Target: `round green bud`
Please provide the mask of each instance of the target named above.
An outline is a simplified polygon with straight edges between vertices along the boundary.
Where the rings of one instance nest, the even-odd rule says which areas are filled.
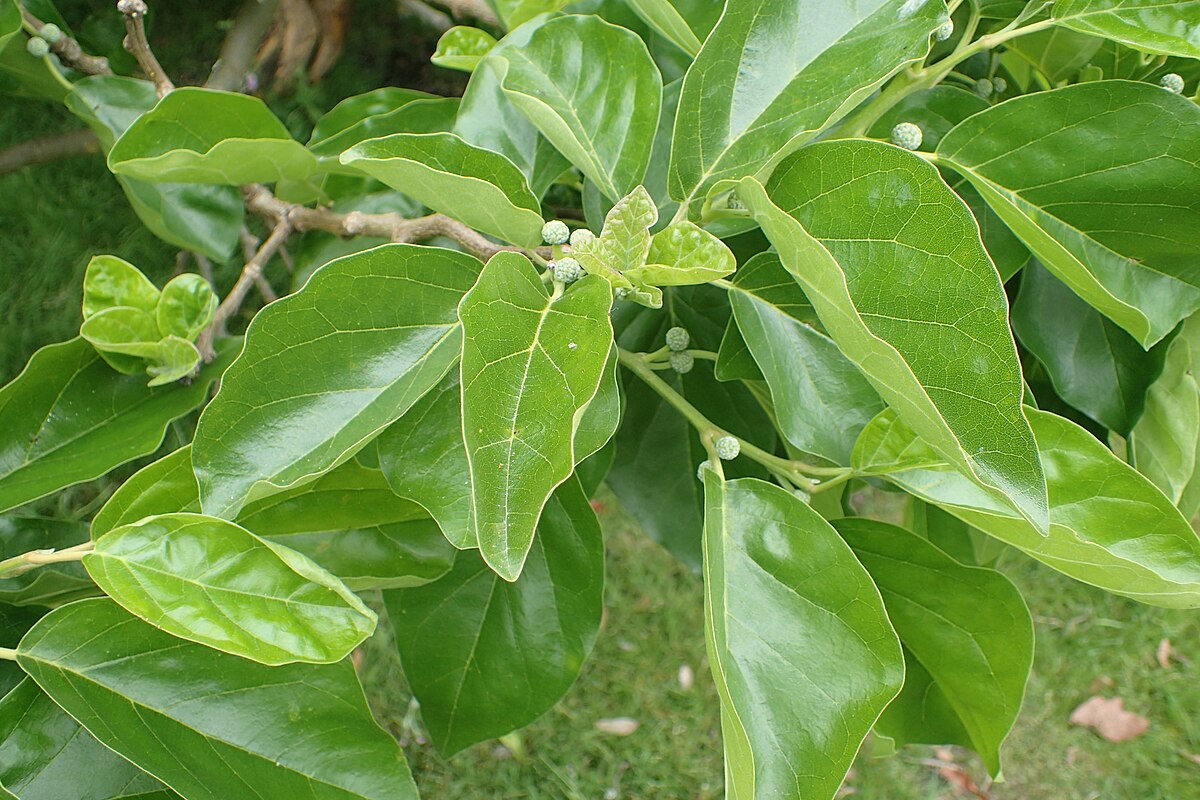
[[[1162,87],[1174,94],[1182,94],[1185,84],[1184,80],[1181,75],[1174,73],[1169,73],[1162,76],[1159,82]]]
[[[582,277],[583,271],[578,261],[574,258],[566,257],[554,262],[554,279],[565,284],[570,284]]]
[[[713,469],[713,461],[706,459],[700,463],[697,470],[697,479],[703,482],[704,478],[704,473],[706,469]]]
[[[592,231],[584,228],[580,228],[570,233],[569,242],[572,248],[577,248],[584,247],[592,243],[597,237]]]
[[[672,351],[683,351],[687,349],[690,342],[690,335],[686,329],[678,326],[674,326],[668,330],[665,337],[668,348]]]
[[[736,458],[740,453],[740,443],[738,439],[729,435],[723,435],[714,442],[714,450],[719,459],[727,461]]]
[[[547,244],[556,245],[561,245],[567,243],[570,237],[570,231],[567,225],[560,220],[552,220],[545,223],[542,229],[542,238]]]
[[[1002,77],[994,77],[992,81],[994,91],[998,94],[1003,93],[1008,87],[1007,81]]]
[[[672,369],[679,374],[685,374],[691,371],[694,366],[694,358],[690,353],[684,352],[671,352],[669,356],[669,362]]]
[[[52,23],[46,23],[39,32],[40,37],[52,45],[57,43],[64,38],[64,33],[58,26]]]
[[[917,150],[921,146],[923,139],[923,134],[921,128],[916,124],[909,122],[900,122],[892,130],[891,137],[892,143],[909,151]]]
[[[50,46],[45,40],[40,37],[31,37],[27,42],[27,50],[29,54],[36,58],[42,58],[49,54],[50,50]]]
[[[975,89],[976,93],[985,98],[992,95],[995,87],[992,81],[986,78],[980,78],[975,83]]]
[[[948,40],[954,32],[954,23],[952,19],[948,19],[932,32],[935,40],[940,42]]]

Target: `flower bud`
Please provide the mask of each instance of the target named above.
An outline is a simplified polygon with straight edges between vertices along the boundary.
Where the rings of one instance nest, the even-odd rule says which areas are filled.
[[[39,32],[40,37],[45,40],[50,45],[56,44],[64,38],[64,33],[56,24],[48,23],[43,26]]]
[[[665,337],[668,348],[672,351],[683,351],[687,349],[690,342],[690,335],[686,329],[678,326],[674,326],[668,330]]]
[[[1174,73],[1169,73],[1162,76],[1159,83],[1162,87],[1174,94],[1182,94],[1185,84],[1184,80],[1181,75]]]
[[[729,435],[723,435],[714,442],[714,450],[719,459],[727,461],[736,458],[740,453],[740,443],[737,438]]]
[[[901,122],[892,129],[891,139],[892,143],[907,150],[916,150],[921,146],[923,139],[923,134],[921,128],[916,124],[909,122]]]
[[[699,464],[697,471],[697,478],[703,482],[704,478],[704,473],[706,469],[713,469],[713,464],[711,460],[706,459]]]
[[[975,83],[975,89],[976,93],[985,98],[992,95],[995,87],[992,81],[986,78],[980,78]]]
[[[35,58],[42,58],[49,54],[51,48],[45,39],[36,36],[30,38],[27,42],[27,51]]]
[[[943,23],[933,32],[933,36],[936,41],[940,42],[948,40],[954,32],[954,23],[952,19],[949,19]]]
[[[1007,81],[1002,77],[996,76],[992,81],[994,91],[998,94],[1003,93],[1008,88]]]
[[[570,237],[570,231],[567,225],[560,220],[552,220],[545,223],[542,229],[542,238],[547,244],[556,245],[561,245],[567,243]]]
[[[573,231],[570,235],[569,242],[572,248],[579,248],[584,247],[590,244],[596,239],[596,235],[590,230],[583,228]]]
[[[583,271],[578,261],[575,258],[565,257],[553,263],[554,279],[564,284],[570,284],[582,277]]]
[[[685,374],[691,371],[694,366],[694,358],[690,353],[684,352],[671,352],[669,356],[669,362],[672,369],[679,374]]]

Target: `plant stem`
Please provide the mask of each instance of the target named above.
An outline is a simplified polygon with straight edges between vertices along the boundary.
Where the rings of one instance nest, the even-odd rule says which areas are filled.
[[[17,657],[17,652],[15,649],[0,647],[0,659],[12,661],[16,661]]]
[[[151,49],[145,31],[144,18],[148,11],[147,4],[142,0],[119,0],[116,7],[124,16],[127,33],[123,43],[126,50],[134,55],[143,71],[156,87],[156,93],[160,99],[175,88],[173,83],[164,70]]]
[[[93,542],[89,541],[60,551],[50,550],[36,550],[28,552],[0,561],[0,578],[15,577],[39,566],[55,563],[78,561],[87,553],[93,551]]]

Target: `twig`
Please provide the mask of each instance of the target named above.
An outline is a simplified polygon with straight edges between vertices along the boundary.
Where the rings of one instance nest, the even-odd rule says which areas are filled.
[[[483,0],[430,0],[433,4],[445,7],[455,19],[472,18],[482,22],[497,26],[502,23],[493,9]]]
[[[84,51],[78,41],[71,37],[64,35],[60,40],[51,45],[51,50],[57,55],[64,65],[89,75],[108,75],[112,72],[107,58],[89,54]],[[40,32],[46,24],[22,6],[21,11],[25,24]]]
[[[440,32],[445,32],[454,26],[454,21],[449,15],[435,8],[422,0],[399,0],[399,5],[401,9],[416,18],[429,27]]]
[[[29,166],[49,163],[68,158],[98,153],[101,149],[100,144],[91,129],[82,129],[61,134],[29,140],[22,142],[0,151],[0,176],[17,171]]]
[[[246,0],[224,40],[220,54],[211,71],[206,87],[220,90],[237,91],[242,88],[253,66],[255,55],[273,20],[279,0]]]
[[[147,77],[154,83],[158,97],[161,98],[174,89],[174,85],[161,66],[150,47],[145,31],[144,18],[148,11],[147,4],[142,0],[118,0],[117,8],[124,16],[127,33],[123,43],[126,50],[133,54]]]

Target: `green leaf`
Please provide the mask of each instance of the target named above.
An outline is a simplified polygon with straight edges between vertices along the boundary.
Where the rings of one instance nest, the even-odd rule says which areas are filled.
[[[492,258],[458,308],[464,332],[461,364],[463,432],[470,469],[473,511],[479,548],[488,564],[509,582],[519,577],[541,510],[555,487],[567,478],[575,467],[574,438],[582,412],[596,395],[613,342],[609,313],[612,303],[611,286],[600,277],[588,276],[574,283],[562,298],[553,299],[529,260],[518,254],[503,251]]]
[[[1021,409],[1022,377],[1008,322],[1007,301],[996,272],[982,246],[974,218],[928,164],[905,150],[879,143],[851,140],[815,144],[786,159],[765,188],[752,178],[742,181],[737,190],[780,253],[781,261],[803,287],[830,336],[849,359],[861,369],[879,393],[935,450],[982,484],[1001,490],[1038,529],[1046,528],[1046,489],[1033,438]]]
[[[880,592],[890,620],[904,646],[906,665],[916,661],[932,680],[930,684],[905,688],[879,720],[878,729],[899,743],[961,744],[977,750],[992,776],[1000,775],[1000,748],[1019,712],[1033,659],[1034,634],[1032,621],[1018,588],[998,571],[961,564],[921,537],[893,525],[868,519],[842,518],[832,523],[870,574]],[[931,731],[911,723],[915,714],[894,707],[915,705],[919,708],[948,705],[969,738],[943,740],[936,724]]]
[[[1059,0],[1054,4],[1053,17],[1062,24],[1079,31],[1114,40],[1146,52],[1200,59],[1200,38],[1197,34],[1197,22],[1200,18],[1200,0],[1175,0],[1169,3],[1158,0]]]
[[[1068,403],[1112,430],[1126,436],[1144,411],[1147,390],[1161,373],[1167,350],[1166,341],[1146,352],[1130,335],[1096,311],[1037,263],[1027,266],[1022,275],[1020,292],[1013,307],[1012,326],[1020,341],[1046,368],[1057,394]]]
[[[411,245],[387,245],[332,261],[314,274],[300,292],[273,303],[255,316],[247,332],[245,350],[223,379],[220,391],[201,416],[192,453],[205,513],[231,518],[246,501],[314,478],[348,459],[436,384],[458,357],[461,335],[457,318],[457,303],[476,280],[481,265],[471,256],[446,249]]]
[[[1104,43],[1103,39],[1077,32],[1064,27],[1055,26],[1049,29],[1031,32],[1011,40],[1009,49],[1043,74],[1050,85],[1061,85],[1067,82],[1076,82],[1082,70],[1088,65]]]
[[[131,307],[151,314],[155,313],[160,297],[159,289],[137,268],[120,258],[112,255],[97,255],[89,261],[83,283],[83,316],[85,320],[103,311],[116,307]]]
[[[114,306],[95,313],[84,321],[80,329],[80,336],[99,350],[141,357],[147,356],[157,344],[161,336],[153,314],[130,306]]]
[[[476,229],[525,247],[535,247],[540,244],[543,221],[540,204],[529,189],[524,174],[501,154],[469,145],[453,133],[399,134],[359,143],[341,155],[341,163],[352,166],[429,207],[455,218]]]
[[[434,95],[412,89],[392,87],[384,87],[343,99],[316,121],[308,143],[310,149],[344,136],[372,118],[392,113],[416,101],[434,99]],[[376,136],[365,136],[360,141]],[[349,144],[337,151],[348,149]]]
[[[623,276],[624,272],[643,267],[649,254],[652,241],[650,230],[658,220],[658,209],[648,191],[642,186],[638,186],[627,195],[616,202],[607,215],[600,235],[590,241],[572,249],[572,254],[587,273],[602,276],[616,288],[628,288],[632,286],[631,281]]]
[[[152,378],[148,384],[151,387],[169,384],[182,379],[193,373],[201,363],[201,356],[197,348],[190,341],[174,336],[168,336],[158,343],[156,351],[150,357],[151,362],[145,370]]]
[[[148,183],[117,174],[116,179],[138,217],[149,230],[164,241],[177,247],[201,253],[220,262],[225,262],[239,246],[239,235],[245,213],[241,192],[234,186],[210,186],[182,183]],[[153,83],[120,76],[88,76],[77,82],[65,101],[67,108],[86,123],[97,135],[106,152],[121,134],[141,115],[153,107],[157,99]]]
[[[84,556],[83,564],[97,584],[125,609],[173,635],[272,666],[300,661],[326,663],[343,659],[375,630],[376,616],[336,578],[298,552],[259,538],[237,524],[199,514],[176,513],[152,517],[113,530],[96,539],[95,549]]]
[[[185,445],[142,468],[120,485],[92,520],[91,535],[95,539],[116,528],[137,522],[147,517],[178,512],[200,512],[199,490],[192,467],[191,445]]]
[[[100,592],[78,562],[62,562],[44,565],[16,576],[0,579],[0,603],[18,607],[35,606],[55,607]],[[81,544],[88,540],[86,524],[72,521],[30,516],[0,516],[0,559],[14,558],[28,552],[47,549],[61,550]],[[4,647],[15,645],[15,641],[1,643]]]
[[[542,14],[559,10],[568,4],[570,0],[487,0],[495,9],[505,27],[511,30]]]
[[[812,312],[801,290],[773,252],[752,257],[734,279],[730,300],[739,331],[768,384],[780,430],[790,443],[801,450],[839,464],[849,464],[850,455],[859,433],[883,407],[883,402],[869,382],[828,337],[819,333],[794,313]]]
[[[643,41],[631,31],[608,23],[596,15],[571,15],[548,20],[531,32],[525,46],[494,50],[501,59],[502,90],[543,135],[610,199],[617,200],[641,183],[647,167],[658,122],[662,91],[662,79]]]
[[[906,0],[800,0],[728,0],[725,11],[685,76],[675,127],[669,184],[672,197],[691,207],[693,219],[710,188],[719,180],[768,172],[772,163],[811,139],[849,111],[898,70],[925,57],[929,49],[929,35],[946,18],[942,3],[913,3]]]
[[[406,94],[390,98],[397,106],[365,117],[349,125],[343,130],[329,131],[329,137],[310,142],[309,147],[321,160],[322,169],[331,172],[339,172],[352,175],[362,175],[358,170],[340,165],[338,158],[341,153],[362,142],[401,133],[428,133],[448,131],[454,124],[460,99],[434,97],[421,92],[395,89]],[[339,106],[329,113],[334,114],[339,111]],[[373,103],[364,109],[377,107]]]
[[[700,52],[701,42],[687,20],[669,0],[627,0],[630,6],[636,14],[657,32],[677,46],[688,55],[694,58]]]
[[[713,470],[706,470],[704,550],[706,639],[712,672],[720,695],[728,796],[734,799],[832,797],[841,784],[861,744],[882,711],[901,689],[904,674],[903,655],[875,585],[838,533],[802,500],[779,487],[754,479],[723,481]]]
[[[8,41],[22,30],[22,17],[19,8],[14,0],[0,0],[0,51],[4,48]]]
[[[331,800],[416,800],[417,793],[399,745],[373,721],[351,664],[265,666],[176,638],[128,614],[109,599],[93,599],[57,609],[37,624],[21,642],[17,660],[51,698],[105,745],[154,775],[189,800],[218,800],[262,796],[324,798]],[[181,685],[181,675],[193,679]]]
[[[193,273],[185,273],[175,277],[166,284],[159,298],[156,311],[157,324],[162,336],[175,336],[187,340],[194,340],[209,324],[215,315],[218,305],[218,300],[212,286],[205,278]]]
[[[652,237],[648,253],[645,258],[647,265],[633,268],[625,276],[636,285],[671,286],[708,283],[733,273],[736,268],[735,256],[720,239],[690,222],[682,221],[670,225]]]
[[[431,59],[435,65],[471,73],[482,59],[498,42],[492,35],[478,28],[466,26],[454,26],[447,30],[438,40],[436,50]]]
[[[47,696],[33,680],[26,678],[0,701],[0,781],[23,800],[117,800],[121,798],[141,798],[153,792],[165,791],[162,784],[101,744]],[[177,797],[171,793],[163,797]]]
[[[1030,408],[1026,411],[1038,444],[1049,487],[1051,528],[1046,537],[996,498],[944,465],[937,466],[937,456],[888,410],[882,413],[863,433],[855,452],[854,465],[886,478],[909,493],[941,507],[975,527],[1075,579],[1153,605],[1168,607],[1200,607],[1200,539],[1170,501],[1148,480],[1119,459],[1085,430],[1056,415]]]
[[[112,146],[108,155],[108,166],[114,173],[152,182],[180,182],[237,186],[248,183],[304,179],[316,170],[316,157],[301,144],[292,138],[283,124],[260,99],[249,95],[192,87],[181,87],[164,96],[153,108],[134,121]]]
[[[990,107],[990,103],[979,94],[949,85],[940,85],[909,94],[883,114],[867,131],[872,138],[890,139],[893,127],[900,122],[910,122],[918,125],[922,131],[922,147],[927,150],[935,148],[940,141],[955,125],[972,115]],[[1020,37],[1013,40],[1013,44],[1021,42],[1027,37]]]
[[[144,378],[116,374],[87,342],[77,339],[44,347],[35,353],[21,374],[0,390],[0,417],[7,421],[0,429],[0,511],[19,506],[73,484],[99,477],[118,465],[157,450],[171,421],[195,409],[207,400],[212,383],[219,378],[236,353],[231,339],[218,343],[218,358],[204,367],[191,385],[147,388]]]
[[[519,579],[513,584],[499,578],[475,551],[460,551],[453,570],[440,580],[421,588],[387,591],[384,595],[408,682],[421,705],[422,717],[438,749],[448,756],[474,743],[500,736],[532,722],[560,699],[575,680],[595,640],[603,609],[604,551],[600,527],[577,480],[571,479],[556,490],[540,518],[538,536]]]
[[[1200,229],[1200,194],[1191,189],[1200,181],[1200,106],[1153,85],[1122,81],[1098,81],[1015,98],[967,119],[944,137],[937,151],[938,160],[961,173],[1049,270],[1095,308],[1132,334],[1146,348],[1156,343],[1200,306],[1200,280],[1192,266]]]

